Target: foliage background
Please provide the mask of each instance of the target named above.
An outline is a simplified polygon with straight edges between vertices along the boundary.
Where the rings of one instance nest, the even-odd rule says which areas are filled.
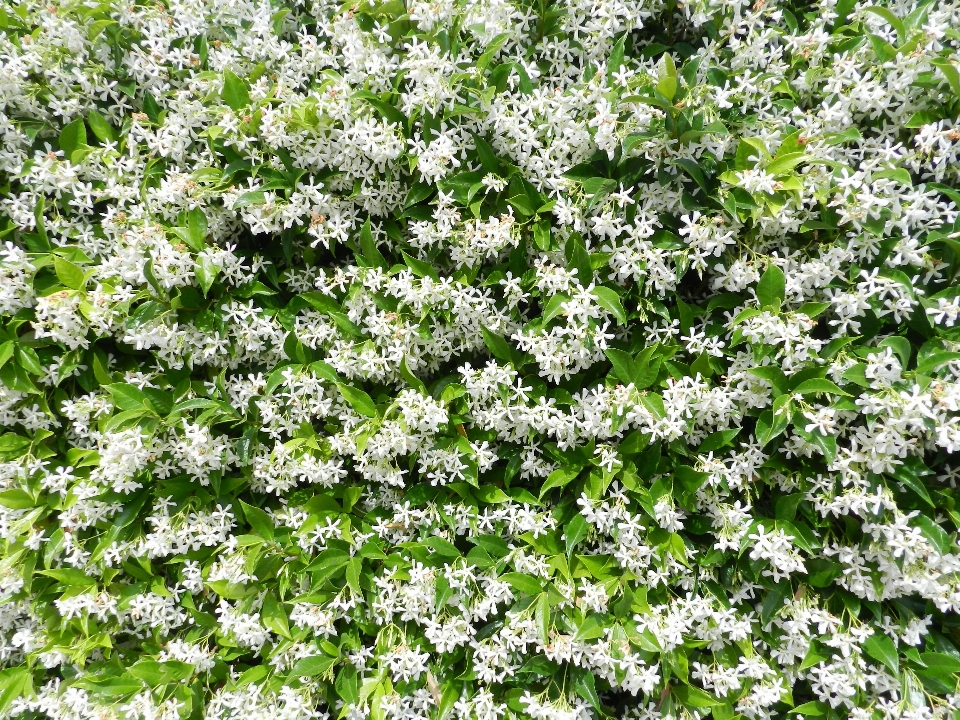
[[[312,2],[7,2],[0,6],[0,425],[0,715],[7,718],[394,718],[949,717],[960,707],[955,453],[960,449],[958,159],[960,5],[951,1],[612,0]]]

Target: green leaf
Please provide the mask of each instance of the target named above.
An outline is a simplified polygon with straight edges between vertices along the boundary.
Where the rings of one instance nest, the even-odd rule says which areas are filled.
[[[386,121],[391,124],[398,124],[402,130],[406,131],[408,120],[406,116],[397,108],[393,105],[375,96],[363,96],[362,98],[377,110]]]
[[[896,31],[899,43],[906,41],[905,30],[903,22],[887,8],[875,6],[864,7],[864,11],[872,13],[883,19]]]
[[[843,574],[843,566],[831,560],[819,558],[815,558],[806,562],[808,573],[808,581],[811,586],[816,587],[829,587],[833,582],[837,578]]]
[[[115,138],[115,133],[112,127],[104,117],[96,110],[92,110],[88,113],[87,122],[96,137],[103,142],[113,141]]]
[[[531,217],[537,213],[538,207],[531,201],[529,197],[524,194],[519,194],[514,196],[507,198],[507,202],[523,216],[526,217]]]
[[[508,502],[512,499],[498,487],[490,485],[483,485],[474,489],[473,494],[477,499],[486,504],[494,504],[499,503]]]
[[[360,243],[364,258],[374,266],[386,269],[389,265],[381,253],[373,237],[369,216],[365,221],[361,229],[360,236]]]
[[[119,409],[125,411],[131,411],[144,410],[150,413],[156,413],[156,410],[151,400],[144,391],[132,385],[125,383],[115,383],[103,386],[110,394],[115,406]]]
[[[483,138],[471,131],[471,135],[473,138],[479,159],[484,170],[490,173],[499,173],[501,169],[501,162],[492,146]]]
[[[563,293],[559,293],[552,296],[544,308],[542,315],[542,319],[543,323],[547,323],[563,312],[563,305],[570,301],[570,297]]]
[[[274,523],[270,515],[265,511],[240,500],[239,502],[243,512],[244,516],[251,527],[259,536],[269,541],[274,541]]]
[[[551,235],[550,222],[548,218],[542,216],[533,227],[533,235],[536,246],[542,251],[546,251],[550,249],[551,245]]]
[[[540,594],[537,600],[535,612],[535,619],[539,636],[541,641],[545,646],[549,641],[549,634],[551,619],[549,595],[545,592]]]
[[[419,204],[428,198],[436,192],[436,188],[429,183],[421,182],[417,182],[410,186],[410,189],[403,201],[403,207],[408,208]]]
[[[613,80],[613,73],[619,71],[624,62],[625,54],[625,44],[627,37],[627,33],[623,33],[619,38],[611,51],[607,65],[608,79]]]
[[[575,676],[574,688],[578,695],[589,703],[592,708],[598,713],[602,713],[602,709],[597,691],[595,685],[595,679],[594,675],[591,671],[581,668],[577,668]]]
[[[292,675],[302,677],[311,677],[323,674],[333,666],[338,658],[320,655],[302,658],[296,662],[291,672]]]
[[[586,537],[592,527],[583,516],[578,513],[563,527],[563,530],[566,552],[568,558],[572,557],[573,552],[580,543]]]
[[[174,660],[161,662],[148,660],[140,660],[129,667],[127,671],[131,676],[141,679],[149,686],[153,688],[180,682],[193,676],[195,669],[193,664]]]
[[[221,269],[220,266],[216,265],[207,255],[200,255],[194,267],[194,274],[205,296],[208,293]]]
[[[0,453],[5,454],[19,452],[30,447],[30,440],[13,433],[5,433],[0,436]]]
[[[911,490],[919,497],[931,507],[936,507],[925,486],[924,482],[908,469],[901,466],[897,466],[892,474],[895,479]]]
[[[660,78],[656,86],[657,91],[669,101],[672,102],[676,94],[678,87],[678,83],[676,67],[672,57],[668,54],[664,54],[665,71],[664,76]]]
[[[947,363],[960,359],[960,353],[956,352],[944,351],[942,352],[936,352],[930,355],[924,357],[922,361],[918,361],[916,372],[919,376],[934,372]]]
[[[611,363],[616,377],[625,385],[629,385],[639,373],[639,369],[630,354],[624,351],[613,348],[607,348],[604,353]]]
[[[550,490],[557,487],[562,487],[566,485],[578,476],[582,468],[580,467],[562,467],[555,470],[549,475],[541,488],[539,496],[541,498]]]
[[[81,570],[72,568],[59,568],[42,571],[38,571],[38,574],[48,576],[65,585],[72,587],[77,587],[88,588],[97,586],[97,579],[88,575]]]
[[[935,522],[925,515],[921,514],[913,518],[913,525],[919,528],[923,534],[935,549],[942,555],[949,555],[953,550],[953,541],[949,535]]]
[[[899,674],[899,660],[897,651],[893,641],[887,636],[883,634],[878,628],[876,633],[870,637],[864,642],[863,647],[868,656],[880,662],[896,676]]]
[[[439,282],[439,276],[436,271],[430,263],[417,259],[411,256],[405,251],[401,251],[402,256],[406,264],[417,277],[424,278],[430,278],[436,282]]]
[[[499,360],[506,362],[512,362],[513,358],[513,351],[511,347],[504,338],[481,326],[482,335],[485,343],[491,354]]]
[[[585,245],[582,238],[579,234],[574,234],[569,241],[565,250],[565,256],[567,257],[569,269],[576,273],[579,282],[583,287],[587,287],[593,280],[593,272],[589,254],[586,249]]]
[[[33,679],[31,671],[26,667],[10,667],[0,670],[0,715],[4,715],[15,700],[27,698],[33,696]]]
[[[232,110],[237,111],[249,105],[250,101],[248,87],[245,81],[240,78],[229,69],[225,69],[223,75],[223,87],[221,93],[221,98]]]
[[[541,581],[531,575],[517,572],[509,572],[500,576],[500,579],[508,583],[515,589],[522,593],[533,596],[539,595],[542,591],[542,586]]]
[[[449,557],[453,558],[461,556],[461,552],[450,542],[438,536],[433,536],[423,541],[423,544],[434,549],[438,555],[445,557]]]
[[[920,655],[920,660],[929,670],[938,675],[950,675],[956,673],[960,673],[960,658],[942,653],[934,652],[922,652]]]
[[[946,79],[955,96],[960,97],[960,73],[948,59],[944,58],[939,58],[935,59],[931,59],[930,63],[939,69]]]
[[[794,713],[806,716],[818,717],[826,714],[830,706],[818,701],[809,701],[811,702],[804,703],[788,711],[788,712],[792,714]]]
[[[261,205],[266,203],[266,197],[264,191],[260,190],[256,190],[246,192],[239,196],[235,201],[231,209],[240,209],[252,205]]]
[[[795,519],[797,508],[804,498],[804,493],[793,493],[795,494],[785,495],[776,500],[774,514],[776,519],[781,520],[790,520]]]
[[[688,685],[678,685],[673,690],[673,692],[683,706],[702,708],[706,708],[715,707],[723,704],[720,700],[698,688]]]
[[[350,561],[351,557],[348,552],[335,548],[329,548],[326,550],[322,551],[318,557],[307,566],[306,570],[314,574],[315,576],[328,577],[345,565]]]
[[[424,395],[428,394],[425,384],[415,375],[411,372],[405,358],[402,358],[398,369],[401,375],[408,384],[419,392]]]
[[[239,419],[240,416],[232,406],[224,401],[207,398],[194,398],[178,403],[169,410],[168,416],[176,416],[186,411],[196,409],[201,409],[205,410],[218,409],[224,413]]]
[[[199,252],[205,249],[208,226],[207,218],[203,210],[199,208],[195,208],[187,213],[187,231],[186,235],[187,243],[195,252]]]
[[[803,152],[791,152],[783,155],[778,155],[765,169],[767,173],[777,176],[781,176],[786,174],[798,165],[811,159],[811,156]]]
[[[335,370],[333,367],[322,361],[315,361],[309,365],[310,369],[319,377],[333,384],[342,384],[343,380]]]
[[[587,205],[588,208],[598,204],[616,189],[617,185],[616,181],[609,178],[601,177],[589,177],[581,181],[581,185],[585,194],[589,199]]]
[[[785,296],[785,277],[783,271],[777,266],[771,263],[766,270],[758,283],[756,292],[758,301],[761,307],[774,307],[779,305],[783,300]]]
[[[654,383],[659,375],[662,362],[662,358],[658,357],[650,360],[648,355],[644,352],[639,355],[635,361],[635,365],[636,371],[634,377],[634,385],[637,390],[642,390],[648,387]]]
[[[484,51],[476,61],[476,66],[480,71],[485,70],[490,63],[494,58],[507,40],[514,35],[511,33],[501,33],[494,37],[485,47]]]
[[[586,617],[575,633],[574,639],[577,641],[596,639],[604,636],[606,633],[602,620],[602,616],[595,613]]]
[[[803,314],[812,319],[817,317],[831,307],[832,303],[828,302],[807,302],[799,307],[796,312]]]
[[[817,394],[823,393],[844,396],[850,396],[850,394],[842,390],[833,382],[829,380],[821,378],[811,378],[801,383],[797,387],[793,389],[793,393],[802,395]]]
[[[17,361],[22,369],[33,375],[39,376],[44,374],[44,368],[35,350],[28,345],[18,344],[16,347],[16,355]]]
[[[0,344],[0,369],[13,357],[16,344],[12,341],[7,341]]]
[[[596,297],[598,304],[613,315],[621,325],[625,325],[627,321],[627,317],[619,296],[615,291],[604,286],[597,286],[592,289],[592,294]]]
[[[77,118],[62,129],[59,135],[59,142],[60,148],[64,153],[65,159],[70,160],[76,150],[87,145],[86,131],[84,122],[82,118]]]
[[[695,161],[685,158],[673,160],[673,164],[684,169],[695,181],[704,192],[708,192],[709,189],[704,176],[700,168]]]
[[[12,509],[24,509],[31,508],[37,505],[38,501],[26,491],[18,488],[13,488],[0,492],[0,506],[6,507]]]
[[[376,405],[370,396],[364,391],[342,383],[337,385],[339,391],[355,411],[362,415],[369,417],[377,417],[378,413]]]
[[[729,445],[740,432],[740,428],[733,428],[725,430],[717,431],[707,436],[698,447],[697,451],[703,453],[714,451]]]
[[[778,367],[771,365],[754,368],[749,368],[748,372],[757,377],[770,382],[774,390],[774,398],[788,391],[788,381],[782,370]]]
[[[275,633],[285,638],[292,639],[289,627],[288,619],[283,607],[277,600],[273,593],[267,593],[264,597],[261,612],[261,619],[265,627]]]
[[[691,467],[686,465],[678,465],[674,473],[674,486],[677,492],[677,498],[684,506],[691,506],[697,491],[709,477],[709,473],[695,470]]]
[[[929,110],[920,110],[912,115],[904,124],[904,127],[912,129],[919,128],[926,125],[938,122],[941,119],[939,115]]]
[[[873,173],[872,178],[875,179],[890,178],[907,187],[912,187],[913,183],[912,179],[908,171],[902,168],[896,168],[894,169],[886,170]]]
[[[75,290],[83,290],[85,287],[85,278],[83,270],[76,265],[58,256],[54,258],[54,267],[58,280],[66,287]]]

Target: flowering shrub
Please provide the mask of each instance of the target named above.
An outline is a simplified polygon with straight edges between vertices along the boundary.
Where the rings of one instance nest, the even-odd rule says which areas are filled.
[[[960,68],[960,3],[955,0],[594,0],[384,0],[380,2],[5,2],[0,9],[0,531],[0,717],[68,720],[498,718],[951,718],[960,706],[960,510],[955,501],[960,447]]]

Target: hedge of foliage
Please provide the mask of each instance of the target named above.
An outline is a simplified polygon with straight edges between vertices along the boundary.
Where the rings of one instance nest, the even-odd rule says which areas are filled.
[[[0,717],[66,720],[500,718],[952,718],[960,707],[960,506],[960,326],[960,1],[950,0],[361,0],[357,2],[257,0],[4,0],[0,9]]]

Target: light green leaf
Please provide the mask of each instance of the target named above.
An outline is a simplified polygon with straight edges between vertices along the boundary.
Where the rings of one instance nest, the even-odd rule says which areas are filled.
[[[207,255],[200,255],[194,267],[194,274],[205,296],[208,293],[221,269],[220,266],[216,265]]]
[[[60,148],[64,153],[64,158],[70,160],[75,151],[87,145],[86,131],[84,122],[82,118],[77,118],[62,129],[59,136],[59,142]]]
[[[777,266],[771,263],[761,278],[757,286],[757,298],[761,307],[774,307],[779,305],[783,300],[785,296],[785,277],[783,271]]]
[[[291,672],[292,675],[302,677],[311,677],[323,674],[333,666],[338,658],[323,656],[321,655],[302,658],[296,662]]]
[[[246,83],[229,69],[225,69],[223,75],[223,87],[221,93],[221,97],[228,106],[236,112],[250,104],[249,91]]]
[[[539,636],[541,641],[545,646],[549,641],[549,634],[551,619],[549,595],[546,593],[541,593],[537,599],[535,613],[535,619]]]
[[[351,406],[355,410],[362,415],[369,417],[377,417],[378,413],[376,405],[370,396],[364,391],[345,384],[338,384],[337,387],[341,394]]]
[[[75,290],[83,290],[85,286],[85,280],[84,271],[78,266],[58,256],[54,258],[54,267],[58,280],[66,287]]]
[[[438,555],[445,557],[460,557],[461,553],[452,543],[438,536],[433,536],[423,541],[423,544],[435,550]]]
[[[597,286],[593,288],[592,293],[597,299],[598,304],[613,315],[621,325],[625,325],[627,321],[626,313],[620,299],[620,296],[613,290],[604,286]]]
[[[531,575],[517,572],[509,572],[500,576],[500,579],[508,583],[517,590],[528,595],[539,595],[542,590],[542,586],[541,581]]]

